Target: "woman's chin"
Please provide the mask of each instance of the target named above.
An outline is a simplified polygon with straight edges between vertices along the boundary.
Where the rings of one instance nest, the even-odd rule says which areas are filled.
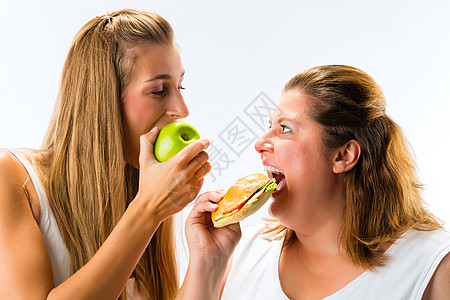
[[[283,215],[286,208],[286,200],[285,200],[287,192],[286,188],[277,191],[272,194],[272,200],[268,209],[270,216],[279,220]]]

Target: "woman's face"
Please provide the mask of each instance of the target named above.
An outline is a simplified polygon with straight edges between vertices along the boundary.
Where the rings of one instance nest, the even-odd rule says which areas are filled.
[[[184,70],[182,66],[178,49],[173,45],[168,46],[151,44],[149,45],[140,45],[135,50],[136,57],[133,66],[133,72],[130,80],[123,93],[122,98],[123,110],[125,121],[125,157],[127,162],[134,167],[139,168],[138,162],[140,145],[140,136],[155,127],[159,128],[178,119],[187,117],[189,112],[181,93]]]
[[[317,100],[298,90],[290,90],[283,95],[279,103],[278,109],[272,117],[270,129],[256,142],[255,148],[261,155],[265,170],[270,178],[276,177],[280,189],[271,195],[273,200],[269,208],[269,213],[284,225],[292,229],[300,228],[304,230],[311,226],[321,226],[330,220],[331,214],[335,215],[337,210],[343,212],[343,181],[341,175],[333,173],[333,165],[336,153],[325,148],[321,139],[322,125],[309,117],[310,107],[315,104]]]

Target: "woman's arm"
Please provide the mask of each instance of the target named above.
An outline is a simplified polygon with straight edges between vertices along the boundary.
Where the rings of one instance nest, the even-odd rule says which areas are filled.
[[[222,191],[204,193],[199,197],[187,219],[186,224],[186,236],[189,248],[189,264],[185,279],[176,299],[219,299],[222,289],[222,285],[230,258],[241,236],[240,227],[238,223],[220,228],[215,228],[212,223],[210,213],[218,208],[216,202],[223,198],[224,192]]]
[[[218,298],[221,298],[225,287],[226,282],[228,278],[229,274],[231,270],[233,258],[232,256],[229,260],[225,273],[225,274],[221,283],[220,293],[220,297]]]
[[[88,263],[60,285],[50,291],[47,299],[117,299],[122,291],[145,249],[154,233],[158,228],[160,221],[151,217],[151,210],[146,211],[144,207],[140,204],[132,203],[109,236]]]
[[[185,300],[191,299],[206,300],[219,299],[220,295],[222,279],[223,279],[227,263],[220,259],[204,256],[206,257],[190,257],[188,269],[182,286],[177,296],[176,300],[187,299]]]
[[[448,253],[443,259],[438,266],[429,283],[424,293],[423,298],[425,300],[443,300],[450,299],[450,253]]]
[[[171,215],[179,211],[187,204],[194,199],[202,185],[202,179],[210,169],[207,159],[207,154],[202,151],[208,142],[204,140],[197,141],[186,148],[172,159],[164,163],[157,163],[152,154],[152,147],[157,131],[145,135],[141,138],[140,175],[140,185],[139,192],[107,239],[87,264],[59,286],[54,287],[50,262],[42,236],[32,214],[27,200],[21,189],[22,181],[13,178],[7,164],[0,158],[0,266],[0,298],[11,299],[117,299],[153,235],[161,222]]]
[[[2,299],[117,299],[158,224],[150,219],[145,223],[137,206],[130,208],[102,246],[89,262],[61,285],[54,287],[50,262],[43,238],[29,207],[28,202],[20,188],[7,188],[7,184],[2,180],[0,186],[0,263],[0,294]],[[5,178],[0,175],[1,179]]]
[[[9,299],[45,299],[53,286],[53,282],[51,266],[44,241],[32,213],[29,202],[23,189],[27,176],[26,172],[18,167],[18,163],[9,154],[6,150],[1,150],[0,155],[0,267],[0,298]]]

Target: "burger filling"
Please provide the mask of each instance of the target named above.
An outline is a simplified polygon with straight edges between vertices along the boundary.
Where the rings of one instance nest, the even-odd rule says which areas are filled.
[[[280,170],[274,167],[270,166],[264,165],[264,170],[268,172],[269,179],[270,178],[271,178],[275,179],[278,186],[277,191],[279,191],[283,189],[286,183],[286,179],[284,173]]]
[[[275,178],[272,178],[263,186],[256,191],[247,199],[238,204],[237,206],[231,209],[226,211],[220,216],[215,219],[216,222],[231,215],[236,212],[245,207],[247,207],[252,204],[258,201],[258,199],[262,194],[275,191],[277,188],[277,184]]]

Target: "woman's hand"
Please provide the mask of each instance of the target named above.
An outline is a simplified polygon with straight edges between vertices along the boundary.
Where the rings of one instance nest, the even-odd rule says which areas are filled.
[[[151,131],[141,136],[140,143],[140,151],[139,162],[140,168],[139,191],[134,201],[142,202],[141,203],[145,209],[149,208],[153,217],[162,222],[168,217],[180,211],[197,196],[203,184],[204,176],[210,171],[211,167],[208,161],[208,155],[204,150],[209,144],[208,139],[201,139],[191,144],[165,162],[161,163],[154,158],[153,151],[153,143],[155,142],[158,132],[157,128],[153,128]]]
[[[205,193],[199,196],[195,204],[186,221],[186,236],[189,248],[190,256],[196,255],[203,256],[211,256],[228,260],[232,254],[241,236],[241,232],[239,223],[232,224],[224,227],[218,228],[214,227],[211,218],[211,212],[217,210],[217,204],[223,197],[225,192],[220,190]]]
[[[205,193],[199,196],[195,204],[186,221],[186,236],[189,249],[189,264],[185,279],[178,295],[176,299],[204,299],[206,300],[219,299],[220,295],[220,291],[224,278],[229,260],[241,236],[241,232],[239,223],[232,224],[225,227],[217,228],[214,227],[211,219],[211,212],[217,209],[217,202],[221,200],[224,195],[224,191],[214,191]]]

